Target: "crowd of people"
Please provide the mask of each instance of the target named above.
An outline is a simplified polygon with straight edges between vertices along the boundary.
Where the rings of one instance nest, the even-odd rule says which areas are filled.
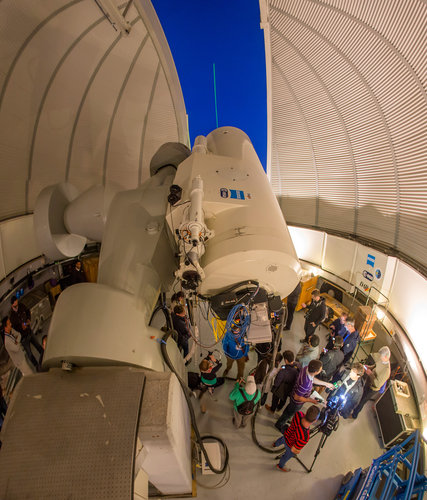
[[[344,313],[330,324],[326,347],[321,350],[319,337],[316,333],[317,328],[326,316],[326,306],[318,290],[313,290],[311,303],[302,305],[306,310],[305,316],[303,345],[297,354],[289,349],[277,353],[273,360],[271,346],[257,350],[258,365],[244,378],[246,363],[249,359],[249,344],[226,345],[226,365],[221,377],[219,372],[223,366],[221,360],[210,351],[199,364],[199,373],[196,386],[199,391],[198,397],[202,414],[206,412],[205,394],[213,395],[215,388],[223,385],[235,361],[237,365],[237,379],[229,396],[233,404],[233,423],[236,429],[246,427],[257,405],[263,406],[270,415],[281,413],[274,425],[281,434],[273,446],[285,446],[277,467],[284,472],[288,470],[285,466],[289,459],[297,455],[309,439],[311,425],[317,420],[322,402],[313,396],[313,389],[331,391],[338,388],[345,397],[345,403],[339,412],[345,418],[356,418],[368,400],[382,392],[390,375],[390,349],[384,346],[364,365],[357,362],[349,364],[360,338],[353,321]],[[46,338],[40,344],[31,329],[31,313],[25,305],[13,295],[9,314],[2,319],[2,331],[3,343],[12,363],[24,377],[40,370]],[[187,364],[189,360],[189,341],[192,336],[192,328],[188,317],[184,293],[178,292],[171,297],[171,316],[177,343]],[[0,394],[0,427],[7,408],[5,401]],[[294,303],[291,299],[290,308],[291,314],[285,326],[289,329],[293,321]],[[304,414],[303,407],[307,402],[312,404]],[[298,286],[292,293],[299,294]],[[266,404],[270,395],[272,404]]]
[[[306,310],[305,316],[303,345],[297,354],[289,349],[277,353],[272,360],[272,349],[257,349],[258,365],[244,378],[245,367],[249,352],[249,344],[227,346],[226,363],[222,376],[218,375],[223,363],[210,352],[199,364],[200,375],[198,384],[201,413],[206,413],[205,394],[213,394],[214,388],[222,386],[236,360],[237,366],[237,379],[229,396],[233,406],[232,422],[237,429],[246,427],[257,405],[264,406],[267,412],[272,415],[281,412],[273,426],[282,434],[274,443],[274,447],[283,446],[277,468],[284,472],[288,470],[285,466],[289,459],[296,456],[308,441],[312,424],[317,421],[320,411],[330,393],[342,395],[344,403],[340,406],[340,415],[344,418],[356,418],[367,401],[382,392],[390,375],[390,349],[385,346],[368,358],[364,365],[358,362],[349,363],[361,339],[353,321],[344,313],[330,325],[325,348],[320,349],[320,339],[315,330],[326,317],[326,306],[318,290],[313,290],[311,303],[302,305]],[[185,316],[185,309],[182,303],[174,307],[173,317],[178,335],[178,345],[182,348],[184,357],[188,352],[188,340],[190,336],[188,324],[178,318]],[[305,413],[302,409],[306,403],[311,404]],[[270,395],[272,404],[266,404]],[[324,397],[317,397],[325,391]],[[286,326],[291,327],[292,319]]]

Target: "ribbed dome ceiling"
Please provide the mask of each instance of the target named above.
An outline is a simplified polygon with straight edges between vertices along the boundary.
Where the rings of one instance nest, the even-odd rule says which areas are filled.
[[[178,79],[165,37],[149,0],[135,0],[126,14],[126,19],[132,26],[129,36],[122,36],[109,22],[94,0],[2,0],[0,4],[0,220],[32,211],[36,197],[44,186],[67,180],[82,190],[94,184],[114,182],[123,188],[135,188],[149,175],[148,164],[158,147],[166,141],[187,142],[187,127],[184,103]],[[117,0],[116,4],[122,13],[129,2]]]
[[[347,234],[382,244],[425,271],[427,267],[427,107],[426,103],[427,3],[419,0],[392,0],[385,2],[334,0],[266,0],[267,19],[269,23],[270,41],[266,46],[271,58],[270,84],[272,89],[270,146],[271,180],[288,223]]]

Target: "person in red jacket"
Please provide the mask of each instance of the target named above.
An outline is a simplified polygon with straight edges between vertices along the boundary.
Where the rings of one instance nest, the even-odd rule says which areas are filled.
[[[275,467],[284,472],[288,472],[290,470],[284,467],[288,460],[296,456],[308,442],[310,437],[310,426],[318,419],[320,411],[318,407],[313,405],[308,408],[306,415],[302,412],[297,412],[294,416],[289,427],[285,430],[284,435],[279,438],[274,442],[273,446],[277,447],[281,445],[285,445],[285,451],[280,458],[279,464]]]

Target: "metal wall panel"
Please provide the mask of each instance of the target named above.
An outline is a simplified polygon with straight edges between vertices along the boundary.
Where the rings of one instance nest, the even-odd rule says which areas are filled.
[[[128,36],[124,36],[111,25],[94,0],[45,0],[41,2],[29,2],[25,0],[2,0],[0,4],[0,158],[0,220],[31,213],[38,194],[46,185],[70,180],[81,192],[96,183],[116,182],[123,188],[134,188],[147,176],[149,163],[156,148],[166,141],[188,142],[188,131],[184,101],[169,47],[150,0],[135,0],[125,16],[132,27]],[[122,13],[128,0],[113,0]]]
[[[427,72],[427,4],[419,0],[392,0],[388,2],[349,2],[345,0],[261,0],[262,12],[267,11],[266,19],[270,36],[266,38],[272,62],[271,82],[272,96],[268,111],[271,119],[271,165],[268,165],[274,190],[278,196],[288,223],[313,226],[329,231],[351,234],[380,245],[407,258],[425,271],[427,267]]]

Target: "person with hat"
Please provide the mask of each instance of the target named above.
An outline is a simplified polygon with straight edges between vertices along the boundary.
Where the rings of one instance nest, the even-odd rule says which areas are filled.
[[[242,379],[237,381],[229,397],[234,403],[233,410],[233,423],[236,428],[245,428],[250,417],[253,413],[256,405],[261,397],[261,393],[257,388],[254,376],[250,375],[247,378],[245,386],[242,387],[244,380]]]

